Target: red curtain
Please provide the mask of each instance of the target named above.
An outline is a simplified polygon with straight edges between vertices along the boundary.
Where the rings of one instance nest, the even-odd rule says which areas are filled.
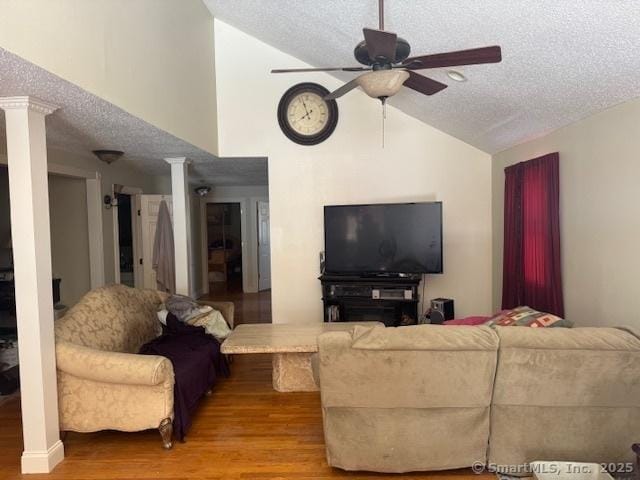
[[[538,310],[564,316],[561,273],[559,215],[559,153],[553,153],[505,168],[504,248],[502,308],[511,308],[522,305],[527,305]]]

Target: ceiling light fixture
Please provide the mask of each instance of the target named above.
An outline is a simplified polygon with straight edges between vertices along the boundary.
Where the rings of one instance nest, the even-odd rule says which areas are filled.
[[[112,163],[121,157],[125,152],[114,150],[106,150],[102,149],[100,150],[93,150],[92,153],[100,160],[108,164]]]
[[[371,72],[363,74],[356,78],[355,81],[369,97],[380,99],[382,106],[382,147],[384,148],[386,109],[386,102],[387,98],[392,96],[399,92],[404,83],[410,76],[406,70],[398,69],[386,69],[382,70],[375,70]]]
[[[211,187],[207,186],[200,186],[196,188],[195,189],[195,193],[202,197],[204,197],[208,195],[211,191]]]
[[[463,82],[467,81],[467,78],[461,73],[457,71],[453,70],[450,70],[446,72],[448,77],[452,80],[456,81],[457,82]]]
[[[400,89],[405,81],[410,77],[407,71],[399,69],[393,70],[379,70],[367,73],[360,76],[356,79],[357,84],[362,88],[367,95],[373,98],[377,98],[384,102],[386,98],[395,95]]]

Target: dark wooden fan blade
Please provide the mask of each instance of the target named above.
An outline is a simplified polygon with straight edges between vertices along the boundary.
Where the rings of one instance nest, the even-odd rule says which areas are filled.
[[[501,49],[498,45],[480,48],[458,51],[407,58],[403,63],[403,68],[410,70],[414,70],[434,68],[456,66],[491,63],[497,63],[501,61]]]
[[[358,88],[357,78],[348,82],[334,91],[324,97],[325,100],[331,100],[336,99],[344,95],[353,89]]]
[[[395,58],[397,39],[397,35],[394,33],[366,28],[364,28],[363,31],[367,49],[370,59],[374,61],[385,60],[391,63],[395,62]]]
[[[272,69],[270,73],[292,73],[301,72],[299,73],[308,72],[317,72],[340,71],[364,71],[371,70],[371,67],[361,67],[336,67],[304,68],[282,69]]]
[[[432,95],[439,92],[447,87],[447,85],[434,80],[419,74],[409,71],[409,78],[405,81],[403,85],[414,90],[426,95]]]

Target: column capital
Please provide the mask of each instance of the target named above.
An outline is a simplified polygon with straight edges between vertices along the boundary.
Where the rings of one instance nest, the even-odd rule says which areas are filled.
[[[46,115],[50,114],[59,108],[58,106],[41,100],[35,97],[29,96],[14,96],[12,97],[0,97],[0,109],[4,110],[17,109],[27,109]]]
[[[191,163],[186,157],[172,157],[168,158],[164,158],[164,160],[168,163],[172,165],[178,165],[183,164],[187,165]]]

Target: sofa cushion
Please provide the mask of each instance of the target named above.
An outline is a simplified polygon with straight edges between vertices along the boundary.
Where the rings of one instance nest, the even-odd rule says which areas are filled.
[[[628,331],[612,328],[538,329],[496,327],[500,345],[491,411],[490,462],[501,465],[521,465],[536,460],[551,458],[555,460],[601,462],[621,462],[631,460],[630,446],[640,429],[640,339]]]
[[[174,294],[169,296],[165,302],[166,309],[176,317],[180,322],[191,323],[190,321],[212,312],[212,307],[200,304],[195,300],[187,296]]]
[[[507,327],[496,327],[500,342],[499,366],[494,389],[493,404],[552,406],[640,406],[640,383],[634,373],[640,373],[640,339],[622,329],[588,327],[569,329],[515,329]]]
[[[508,310],[502,311],[490,319],[485,323],[489,326],[523,326],[536,328],[545,327],[573,327],[573,321],[559,317],[549,313],[538,311],[527,306],[523,306]]]
[[[208,313],[192,318],[186,322],[187,324],[198,327],[203,327],[207,334],[214,336],[218,341],[222,341],[230,335],[231,330],[223,316],[222,313],[209,307],[211,309]]]
[[[352,337],[348,332],[329,332],[319,336],[322,406],[408,408],[486,407],[490,404],[499,338],[489,327],[468,327],[450,328],[439,325],[422,325],[392,328],[355,326]]]
[[[468,351],[489,350],[493,351],[497,350],[497,338],[493,332],[486,327],[451,329],[447,329],[440,325],[427,324],[393,328],[371,327],[356,325],[353,331],[354,341],[351,348],[362,350],[419,350],[456,351],[463,350]]]
[[[136,354],[142,345],[160,334],[160,325],[155,314],[162,301],[161,293],[155,291],[130,288],[123,285],[111,285],[90,291],[55,324],[56,338],[84,346],[103,350]]]

